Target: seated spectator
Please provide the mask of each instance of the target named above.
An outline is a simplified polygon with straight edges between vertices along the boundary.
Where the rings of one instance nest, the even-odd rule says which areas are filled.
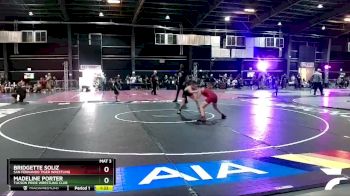
[[[11,83],[12,82],[9,81],[5,82],[5,88],[4,86],[5,90],[5,93],[8,93],[13,92],[13,88],[14,88]]]
[[[130,78],[129,74],[128,76],[127,74],[125,81],[126,79],[126,84],[130,84],[131,83]]]
[[[309,88],[309,83],[304,79],[302,79],[302,87],[305,88]]]
[[[130,78],[130,84],[135,84],[136,82],[136,76],[134,75],[133,74]]]
[[[40,92],[46,93],[46,90],[45,92],[47,81],[42,77],[41,77],[39,82],[40,84]]]

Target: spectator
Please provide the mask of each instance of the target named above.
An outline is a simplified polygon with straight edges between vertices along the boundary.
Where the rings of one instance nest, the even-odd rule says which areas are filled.
[[[55,90],[57,86],[57,80],[55,76],[53,76],[52,79],[52,88],[55,92]]]
[[[317,88],[318,89],[319,89],[322,97],[323,96],[324,96],[323,92],[322,79],[323,81],[322,76],[321,69],[317,69],[317,71],[313,74],[312,79],[313,86],[314,90],[314,95],[316,95]]]
[[[240,89],[241,89],[241,88],[243,85],[243,80],[240,74],[238,74],[236,78],[236,82],[237,80],[235,87],[235,88]]]
[[[127,75],[125,81],[126,79],[126,84],[130,85],[128,84],[132,83],[130,81],[130,77],[131,76]]]
[[[144,81],[145,87],[148,91],[150,87],[150,80],[148,76],[146,76]]]
[[[285,74],[283,74],[281,78],[281,87],[282,89],[287,88],[288,80],[287,75]]]
[[[151,94],[156,95],[157,95],[156,91],[157,89],[158,79],[157,72],[155,69],[151,77],[151,81],[152,89]]]
[[[130,84],[135,84],[137,80],[135,79],[137,79],[134,73],[133,73],[131,77],[130,78]]]
[[[42,91],[46,89],[47,85],[47,84],[46,80],[42,77],[41,76],[39,83],[40,81],[40,85],[41,89],[40,87],[40,92],[44,92],[45,94],[45,91]]]

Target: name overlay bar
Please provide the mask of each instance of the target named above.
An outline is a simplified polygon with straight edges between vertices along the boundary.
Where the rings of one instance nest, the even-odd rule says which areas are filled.
[[[22,191],[74,191],[95,191],[96,184],[100,186],[115,185],[115,159],[105,158],[107,159],[63,159],[59,160],[55,159],[8,159],[8,175],[7,182],[11,190]]]

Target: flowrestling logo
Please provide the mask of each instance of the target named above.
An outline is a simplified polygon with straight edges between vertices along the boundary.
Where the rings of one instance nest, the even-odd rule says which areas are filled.
[[[325,189],[326,190],[328,191],[333,189],[335,186],[339,185],[341,181],[345,181],[350,179],[349,178],[342,175],[342,169],[332,168],[321,168],[322,171],[326,174],[330,176],[340,176],[342,177],[337,177],[332,179],[326,184]]]

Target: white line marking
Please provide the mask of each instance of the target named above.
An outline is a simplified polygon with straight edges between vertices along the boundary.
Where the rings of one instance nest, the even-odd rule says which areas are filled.
[[[180,115],[152,115],[153,117],[160,118],[164,118],[173,117],[177,117]]]
[[[253,151],[264,150],[274,148],[279,148],[296,145],[310,141],[322,136],[329,130],[329,123],[324,119],[314,115],[303,112],[292,110],[281,108],[273,108],[275,109],[288,111],[302,114],[316,118],[322,121],[326,126],[320,133],[312,137],[302,140],[285,144],[272,146],[268,146],[260,147],[245,149],[234,150],[224,151],[202,152],[192,153],[127,153],[105,152],[92,151],[74,150],[57,148],[46,146],[42,146],[28,143],[14,139],[4,134],[1,129],[5,124],[16,119],[37,114],[63,110],[69,109],[80,108],[78,107],[69,107],[65,108],[62,108],[50,110],[43,111],[22,115],[9,119],[5,121],[0,124],[0,136],[10,141],[23,145],[35,148],[51,150],[56,151],[73,153],[92,154],[106,155],[129,156],[188,156],[203,155],[222,154]]]
[[[66,103],[58,103],[58,105],[69,105],[71,103],[68,102]]]
[[[344,138],[346,138],[350,139],[350,136],[344,136]]]
[[[340,181],[344,181],[349,179],[345,177],[339,177],[337,178],[332,179],[326,184],[325,189],[327,191],[328,191],[332,190],[335,186],[340,184]]]
[[[330,175],[341,175],[342,173],[342,169],[338,168],[321,168],[321,172],[322,170],[325,174]]]
[[[291,101],[294,103],[299,104],[306,105],[314,107],[321,107],[313,104],[304,104],[297,101],[297,100],[301,98],[296,98]]]
[[[291,185],[284,185],[286,186],[274,187],[275,190],[281,190],[295,188]]]
[[[0,107],[6,106],[10,105],[10,103],[0,103]]]
[[[10,191],[5,195],[8,196],[13,196],[14,195],[14,191]]]
[[[176,111],[176,109],[153,109],[151,110],[146,110],[130,111],[117,114],[115,116],[116,119],[122,121],[131,123],[135,123],[152,124],[171,124],[184,123],[197,122],[197,120],[178,121],[164,121],[166,122],[160,121],[145,121],[129,120],[120,118],[121,115],[132,113],[146,112],[155,111]],[[214,118],[215,116],[214,114],[207,112],[205,112],[211,116],[206,120],[210,120]],[[184,111],[195,112],[197,111],[189,110],[182,110]]]

